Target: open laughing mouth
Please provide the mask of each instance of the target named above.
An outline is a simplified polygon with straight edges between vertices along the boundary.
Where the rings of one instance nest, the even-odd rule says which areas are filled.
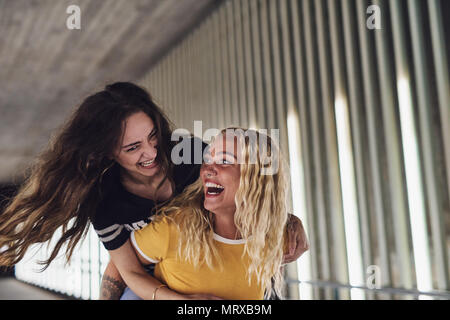
[[[216,196],[223,192],[224,191],[224,187],[220,185],[210,182],[206,182],[205,186],[206,190],[206,195],[209,196]]]
[[[142,167],[146,169],[152,168],[156,165],[156,161],[154,160],[157,158],[150,160],[149,161],[141,162],[138,164]]]

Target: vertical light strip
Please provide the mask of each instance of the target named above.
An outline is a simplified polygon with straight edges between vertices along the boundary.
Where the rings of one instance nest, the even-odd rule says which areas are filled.
[[[294,214],[300,217],[307,231],[308,222],[307,207],[305,201],[305,195],[304,178],[303,174],[304,170],[301,152],[302,149],[300,136],[299,121],[297,114],[291,111],[288,115],[287,120],[287,125],[289,144],[289,152],[291,176],[291,184],[292,194],[295,195],[293,202],[293,206]],[[297,260],[298,278],[299,281],[311,281],[311,259],[310,252],[306,251],[300,259]],[[301,299],[309,300],[313,299],[311,286],[307,284],[300,284],[299,288],[299,292]]]
[[[161,96],[161,86],[162,86],[160,78],[161,76],[161,69],[159,63],[152,71],[152,72],[149,78],[148,78],[151,85],[151,89],[152,91],[150,92],[153,98],[155,98],[158,103]],[[174,119],[175,121],[175,116]]]
[[[227,113],[231,114],[230,122],[225,123],[227,127],[231,125],[236,126],[240,126],[240,112],[239,107],[244,107],[239,105],[238,96],[238,80],[237,76],[235,38],[235,17],[233,8],[234,4],[234,1],[228,1],[226,4],[226,12],[227,26],[226,31],[228,58],[228,66],[229,80],[230,104],[227,108]]]
[[[90,280],[89,259],[89,247],[87,239],[82,239],[84,240],[80,242],[81,244],[81,261],[83,273],[83,286],[82,297],[85,301],[86,300],[90,298]]]
[[[172,80],[171,85],[171,90],[173,90],[173,103],[172,107],[173,113],[173,118],[169,119],[175,124],[175,128],[179,120],[179,116],[178,101],[177,103],[178,97],[178,93],[177,86],[178,82],[177,71],[177,47],[175,47],[171,52],[171,61],[172,59],[171,66],[172,64],[171,76]]]
[[[177,62],[176,65],[177,82],[176,86],[177,104],[176,108],[178,109],[178,120],[175,127],[184,127],[185,113],[185,109],[184,86],[184,76],[183,78],[184,72],[184,58],[183,51],[184,47],[180,44],[178,44],[176,50],[176,58]]]
[[[408,223],[405,188],[403,180],[399,129],[397,124],[395,110],[397,106],[395,99],[395,92],[394,63],[389,47],[390,32],[387,18],[382,13],[381,18],[382,29],[375,32],[376,47],[379,78],[379,83],[381,91],[381,100],[383,123],[383,127],[385,131],[386,156],[387,160],[389,177],[389,188],[391,200],[391,212],[394,230],[395,246],[398,264],[392,265],[397,271],[400,281],[395,281],[394,285],[399,285],[406,289],[411,289],[413,284],[412,279],[411,250],[409,242]],[[378,0],[374,0],[374,4],[378,5],[383,13],[389,9],[385,1]],[[394,25],[398,22],[393,21]]]
[[[182,87],[182,121],[179,125],[183,128],[189,129],[191,122],[191,115],[189,102],[188,100],[189,94],[188,89],[189,91],[188,85],[190,81],[189,77],[188,62],[188,56],[187,45],[188,39],[180,44],[181,48],[181,58],[183,62],[180,69],[180,78],[183,79],[181,87]],[[168,91],[168,88],[164,89]]]
[[[187,36],[185,41],[186,45],[186,65],[187,67],[185,76],[186,82],[186,86],[187,90],[186,91],[187,95],[186,99],[188,115],[188,122],[186,127],[190,132],[194,132],[194,127],[193,126],[195,118],[194,107],[195,107],[194,102],[194,88],[195,82],[194,69],[194,64],[193,49],[195,36],[195,32],[193,32]]]
[[[450,202],[450,106],[450,86],[449,63],[448,59],[450,58],[447,53],[443,17],[441,7],[441,2],[437,0],[432,1],[427,1],[429,16],[434,63],[437,83],[437,87],[440,111],[440,116],[445,157],[445,169],[447,176],[447,185],[448,199]]]
[[[258,0],[259,6],[259,13],[261,45],[262,63],[262,74],[264,93],[264,100],[263,111],[265,115],[265,128],[276,128],[276,115],[274,111],[276,107],[274,104],[274,96],[273,85],[274,77],[272,71],[271,51],[269,21],[269,16],[268,12],[269,10],[267,0]]]
[[[224,122],[225,117],[224,113],[226,108],[224,95],[224,75],[225,71],[223,70],[222,59],[223,49],[221,45],[223,41],[221,37],[221,28],[220,17],[222,9],[220,7],[214,15],[214,36],[216,63],[215,61],[216,79],[216,93],[217,91],[215,110],[217,115],[216,118],[216,128],[224,127]]]
[[[66,273],[65,280],[66,285],[65,288],[65,292],[67,295],[74,296],[75,290],[75,280],[74,278],[75,274],[75,270],[73,262],[74,262],[72,258],[70,262],[71,263],[67,266],[67,270],[62,270]],[[62,250],[65,250],[66,246],[65,247],[64,245]],[[99,241],[98,239],[97,237],[97,241]]]
[[[354,160],[348,106],[346,98],[346,80],[344,76],[345,69],[340,66],[344,66],[344,50],[340,27],[341,23],[338,17],[338,9],[336,0],[328,0],[329,18],[330,27],[332,62],[335,102],[334,101],[339,163],[341,190],[344,222],[348,273],[350,285],[355,286],[364,286],[359,219],[359,212],[357,200]],[[364,291],[359,289],[351,289],[351,299],[365,299]]]
[[[72,264],[73,262],[74,278],[74,285],[75,283],[74,290],[74,296],[77,298],[81,298],[82,292],[82,274],[80,256],[79,248],[79,244],[78,244],[76,249],[74,250]]]
[[[199,79],[197,86],[197,91],[198,99],[200,106],[200,112],[196,116],[196,120],[201,120],[202,122],[203,130],[205,130],[209,127],[208,115],[210,111],[209,109],[210,103],[209,104],[210,88],[209,90],[210,81],[208,78],[210,74],[210,61],[209,61],[211,53],[209,44],[208,43],[208,31],[209,31],[206,27],[206,21],[202,28],[198,28],[199,40],[200,44],[196,48],[196,55],[199,66],[198,70],[196,72]]]
[[[409,81],[407,78],[401,76],[397,83],[399,101],[402,135],[407,187],[410,212],[411,226],[415,265],[416,271],[417,287],[419,291],[427,292],[432,290],[432,285],[430,259],[424,201],[423,196],[421,173],[419,158],[418,143],[413,114]]]
[[[178,111],[178,120],[175,127],[179,128],[183,127],[184,123],[184,114],[185,110],[184,105],[184,88],[183,83],[184,85],[183,70],[184,65],[182,45],[178,44],[175,54],[176,64],[175,63],[176,69],[176,84],[175,91],[177,98],[177,103],[176,107]]]
[[[206,97],[205,101],[206,103],[205,108],[206,112],[203,116],[206,120],[205,128],[213,128],[213,116],[214,96],[215,98],[214,91],[214,52],[212,49],[213,45],[212,34],[212,19],[210,15],[207,19],[203,27],[205,30],[205,50],[207,53],[207,59],[205,65],[206,70],[205,79],[206,87],[205,93]]]
[[[372,32],[379,32],[367,29],[366,24],[366,16],[359,14],[357,18],[357,22],[362,65],[361,72],[363,78],[364,102],[366,113],[368,137],[368,142],[371,174],[368,178],[371,182],[373,202],[373,211],[375,215],[376,227],[377,252],[374,247],[372,249],[379,254],[374,256],[374,261],[378,255],[378,265],[381,271],[381,286],[386,287],[391,286],[390,258],[388,247],[388,241],[385,218],[386,214],[383,203],[381,159],[380,155],[378,142],[381,136],[381,129],[377,121],[378,110],[380,103],[379,92],[376,79],[376,72],[373,61],[375,62],[374,45],[371,39]],[[367,5],[367,1],[356,1],[356,8],[357,12],[365,12]],[[381,295],[380,299],[390,299],[391,295]]]
[[[245,56],[245,75],[246,93],[246,97],[248,112],[248,124],[249,128],[253,129],[257,129],[257,117],[256,112],[255,93],[253,72],[253,60],[251,34],[250,2],[251,1],[246,0],[240,1],[242,7],[242,11],[243,37],[243,41]]]
[[[91,264],[90,268],[91,276],[91,294],[90,299],[95,300],[99,299],[100,288],[99,265],[100,257],[98,248],[100,244],[98,237],[95,232],[92,225],[91,225],[89,229],[88,236],[90,248],[90,260]]]
[[[280,37],[280,22],[278,17],[280,2],[274,1],[269,1],[268,5],[271,45],[271,54],[273,63],[273,82],[274,98],[275,98],[273,106],[268,105],[268,108],[273,108],[276,122],[275,125],[279,130],[280,138],[280,147],[282,151],[286,153],[288,150],[288,137],[286,115],[287,117],[287,107],[290,103],[293,107],[293,101],[287,102],[291,97],[288,98],[284,92],[287,91],[287,87],[291,87],[292,78],[283,77],[282,68],[282,64],[283,60],[281,55],[283,51],[282,51],[280,43],[284,41]],[[291,61],[283,61],[287,64]],[[290,51],[291,47],[286,49]]]
[[[256,114],[257,120],[255,124],[257,128],[267,128],[266,120],[264,113],[264,93],[262,77],[262,65],[260,35],[259,11],[258,0],[248,0],[250,3],[249,11],[251,22],[252,39],[251,40],[252,50],[253,58],[252,56],[253,66],[253,76],[255,93],[256,101],[255,99],[256,110]]]
[[[177,93],[179,100],[179,104],[176,106],[179,110],[179,122],[177,123],[177,127],[182,128],[186,128],[186,113],[187,111],[185,90],[185,63],[185,48],[184,43],[180,43],[177,48],[178,52],[178,62],[177,66],[178,82],[178,89]],[[162,89],[166,90],[167,88]],[[164,75],[164,70],[163,73]]]
[[[201,29],[197,28],[192,32],[192,36],[190,50],[191,57],[189,59],[192,66],[190,76],[192,84],[191,90],[192,92],[192,97],[191,99],[192,103],[193,121],[202,121],[201,116],[205,114],[203,110],[203,105],[202,101],[204,95],[200,95],[200,88],[205,88],[201,83],[205,77],[202,69],[202,65],[206,60],[203,56],[200,62],[200,52],[202,49],[202,41],[204,37],[201,36]],[[200,140],[202,137],[202,132],[191,131],[194,135],[198,133]]]
[[[172,80],[171,85],[171,89],[173,92],[173,105],[172,105],[174,117],[175,118],[171,119],[175,125],[176,128],[180,120],[179,97],[179,92],[178,88],[179,84],[178,69],[178,51],[179,53],[178,46],[171,51],[172,68],[171,75]]]
[[[315,8],[315,14],[317,31],[318,49],[321,92],[322,99],[321,104],[325,137],[326,155],[328,186],[326,190],[329,194],[328,213],[328,217],[331,221],[333,248],[333,264],[335,277],[335,281],[342,283],[348,283],[349,276],[348,272],[345,236],[345,229],[342,202],[342,193],[339,174],[339,163],[336,136],[336,127],[334,111],[334,99],[332,90],[333,84],[330,75],[332,73],[329,44],[329,36],[328,25],[322,22],[327,21],[326,10],[325,3],[321,0],[314,2]],[[339,290],[339,298],[346,299],[349,297],[349,291],[343,288]]]
[[[168,87],[169,89],[169,83],[168,64],[168,60],[167,56],[163,57],[163,58],[161,62],[162,76],[162,82],[161,80],[162,86],[162,94],[160,97],[159,102],[163,108],[167,107],[168,106],[169,96],[169,92]]]
[[[103,275],[108,263],[109,263],[110,257],[108,252],[102,243],[99,243],[99,248],[100,264],[100,268],[99,272],[100,276],[100,281],[101,283],[101,278]]]
[[[219,41],[221,48],[221,57],[223,83],[223,112],[222,127],[226,127],[227,125],[232,123],[232,116],[230,110],[232,110],[231,105],[231,96],[230,79],[229,56],[227,41],[228,37],[227,18],[227,5],[231,5],[228,0],[219,10],[219,16],[220,34]]]
[[[356,31],[355,16],[354,12],[355,8],[354,2],[342,1],[341,4],[344,35],[345,53],[344,51],[346,66],[349,96],[348,105],[348,112],[350,116],[350,126],[352,129],[349,133],[353,139],[355,170],[356,177],[355,184],[358,206],[358,210],[360,221],[362,251],[361,253],[363,261],[362,266],[365,269],[369,266],[374,264],[372,257],[370,218],[368,210],[368,203],[366,185],[367,178],[364,165],[367,158],[364,158],[365,152],[369,148],[364,144],[365,134],[365,120],[361,115],[363,111],[361,107],[363,105],[362,94],[362,85],[361,70],[357,52],[354,34]],[[373,293],[367,292],[367,298],[373,299]]]
[[[398,78],[397,81],[397,93],[398,99],[402,141],[409,208],[411,231],[414,255],[416,273],[417,287],[419,291],[432,291],[432,282],[429,249],[425,211],[422,175],[418,145],[418,139],[412,102],[409,72],[408,57],[406,44],[403,11],[398,1],[390,2],[394,43],[395,63]]]
[[[244,50],[243,34],[243,30],[242,11],[241,1],[233,1],[234,16],[235,26],[235,35],[236,57],[237,81],[238,97],[239,105],[240,125],[244,127],[249,127],[248,116],[248,110],[250,106],[246,104],[246,97],[247,95],[245,79],[245,74],[246,66]]]
[[[162,76],[161,71],[161,67],[159,63],[158,65],[153,68],[151,73],[149,77],[147,77],[147,81],[148,82],[144,83],[150,87],[145,87],[150,90],[150,93],[152,97],[156,102],[159,105],[161,101],[160,101],[162,93],[161,92],[163,84],[161,82],[160,77]]]
[[[302,146],[301,153],[303,161],[303,168],[306,202],[308,219],[308,223],[305,227],[308,233],[308,237],[310,246],[309,253],[309,257],[311,269],[310,280],[318,279],[318,253],[316,241],[316,225],[314,221],[314,212],[313,205],[314,201],[312,179],[312,173],[313,169],[311,163],[313,146],[311,142],[311,136],[308,129],[310,126],[307,110],[308,105],[307,100],[307,88],[305,60],[305,47],[303,43],[303,36],[301,30],[301,20],[299,4],[297,0],[282,1],[280,5],[280,18],[283,34],[283,42],[284,64],[286,77],[291,80],[286,80],[286,85],[287,105],[289,110],[290,100],[298,111],[300,131],[300,135]],[[313,299],[319,299],[319,288],[310,286],[312,291],[311,295]],[[297,86],[294,89],[294,78]]]
[[[210,18],[209,36],[209,40],[211,43],[211,70],[212,72],[211,77],[212,81],[211,86],[211,109],[210,114],[211,124],[211,128],[218,128],[219,110],[221,106],[220,99],[220,95],[218,82],[220,77],[218,65],[217,63],[218,59],[218,45],[216,40],[217,20],[217,13],[213,13]]]
[[[271,53],[273,64],[273,81],[275,104],[273,107],[276,117],[276,125],[279,130],[280,142],[280,147],[284,155],[289,155],[289,143],[287,125],[287,109],[296,112],[294,101],[293,86],[293,81],[290,52],[288,26],[282,27],[281,24],[285,25],[287,16],[284,8],[280,8],[286,6],[286,2],[269,1],[268,4],[270,35],[271,35]],[[300,289],[304,284],[291,283],[288,288],[290,298],[295,299],[300,299]],[[298,274],[299,270],[297,265],[289,264],[286,269],[285,276],[290,279],[298,279]],[[297,194],[293,193],[291,187],[289,191],[289,203],[297,202]],[[309,294],[303,293],[310,299],[313,297],[310,289]],[[282,62],[284,61],[284,69],[282,69]],[[298,154],[303,155],[300,149]],[[299,214],[299,212],[294,211],[294,214]],[[283,35],[279,32],[283,29]],[[279,14],[285,15],[281,18]],[[297,163],[290,164],[297,166]]]
[[[167,70],[166,70],[168,77],[168,85],[170,89],[170,93],[168,96],[168,98],[163,107],[169,118],[170,119],[174,119],[175,117],[175,112],[174,108],[175,104],[174,102],[175,94],[173,91],[173,86],[174,80],[172,72],[173,72],[173,67],[174,61],[173,57],[174,53],[170,52],[168,55],[167,60]]]
[[[442,204],[443,196],[444,192],[439,192],[437,166],[435,166],[436,150],[433,138],[433,127],[434,123],[431,119],[431,111],[430,80],[429,64],[427,60],[426,49],[423,28],[424,18],[421,12],[421,1],[417,0],[409,0],[408,4],[409,20],[418,22],[410,24],[411,32],[415,74],[420,76],[415,78],[417,88],[418,104],[419,113],[418,118],[420,125],[420,130],[421,146],[424,168],[424,177],[427,200],[431,223],[431,232],[433,243],[434,262],[436,269],[437,288],[441,290],[446,290],[449,288],[448,261],[445,234],[445,225]]]
[[[348,269],[350,285],[355,286],[364,286],[361,247],[361,243],[359,223],[359,211],[357,205],[355,179],[353,161],[353,153],[347,104],[343,97],[337,96],[335,103],[335,110],[339,152],[339,162],[340,168],[344,213],[345,233],[347,250],[348,264]],[[351,299],[365,299],[364,291],[359,289],[351,289]]]
[[[318,66],[317,51],[314,40],[317,35],[316,31],[313,27],[313,20],[314,14],[312,10],[310,1],[303,1],[302,8],[302,17],[304,22],[302,26],[305,42],[306,64],[307,77],[305,77],[308,90],[308,104],[299,106],[302,113],[302,120],[310,122],[311,134],[311,146],[313,154],[313,173],[315,189],[314,190],[314,198],[316,205],[316,209],[315,213],[317,221],[317,231],[319,242],[316,247],[319,252],[318,257],[320,270],[316,270],[321,280],[332,281],[331,276],[330,239],[329,230],[326,223],[325,176],[322,165],[324,155],[321,150],[323,142],[320,130],[320,100],[319,96],[320,92],[320,85],[318,75]],[[329,287],[324,289],[326,299],[335,299],[335,295]],[[310,112],[310,121],[306,116],[306,107]],[[298,49],[297,52],[302,52]]]

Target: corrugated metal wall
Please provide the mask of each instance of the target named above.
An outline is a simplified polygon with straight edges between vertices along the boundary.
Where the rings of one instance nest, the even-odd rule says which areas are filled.
[[[43,266],[38,263],[47,259],[51,251],[62,233],[59,228],[48,245],[43,246],[38,244],[34,245],[29,249],[24,257],[15,267],[15,275],[17,279],[59,293],[85,300],[99,300],[101,279],[108,263],[110,259],[108,252],[99,241],[98,237],[91,225],[85,240],[77,246],[72,257],[69,265],[66,263],[64,246],[58,256],[45,271],[41,272]]]
[[[194,120],[202,121],[203,130],[234,125],[257,128],[279,128],[281,144],[290,161],[294,212],[303,219],[312,247],[296,264],[291,264],[287,273],[290,297],[342,299],[353,298],[428,298],[420,292],[449,293],[450,144],[449,30],[444,20],[450,9],[446,0],[373,1],[359,0],[228,0],[160,61],[141,81],[151,92],[177,126],[192,131]]]

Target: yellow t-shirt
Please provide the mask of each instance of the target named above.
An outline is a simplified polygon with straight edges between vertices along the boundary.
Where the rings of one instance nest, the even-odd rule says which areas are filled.
[[[132,232],[131,237],[132,244],[140,254],[151,263],[156,263],[155,272],[155,277],[167,285],[173,290],[183,294],[206,293],[230,300],[250,300],[263,299],[264,289],[257,282],[256,277],[252,276],[252,280],[249,285],[247,270],[249,259],[247,255],[243,256],[245,240],[230,240],[214,234],[215,243],[222,261],[222,268],[218,267],[218,262],[213,260],[214,269],[209,268],[206,263],[202,263],[196,268],[192,264],[177,257],[179,232],[174,222],[165,217],[160,222],[153,222],[142,229]]]

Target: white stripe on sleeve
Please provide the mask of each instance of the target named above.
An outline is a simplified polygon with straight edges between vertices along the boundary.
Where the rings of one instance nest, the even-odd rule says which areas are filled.
[[[147,256],[139,247],[136,241],[135,237],[135,233],[134,230],[131,234],[131,240],[133,247],[137,250],[140,255],[148,261],[152,263],[159,263],[159,261],[157,260],[155,260]]]
[[[109,242],[115,239],[121,232],[124,227],[121,224],[120,227],[112,234],[106,237],[100,237],[99,235],[99,239],[103,242]]]
[[[99,230],[95,230],[98,235],[102,235],[113,231],[120,227],[122,225],[118,224],[113,224],[115,225],[112,225],[106,228]]]

